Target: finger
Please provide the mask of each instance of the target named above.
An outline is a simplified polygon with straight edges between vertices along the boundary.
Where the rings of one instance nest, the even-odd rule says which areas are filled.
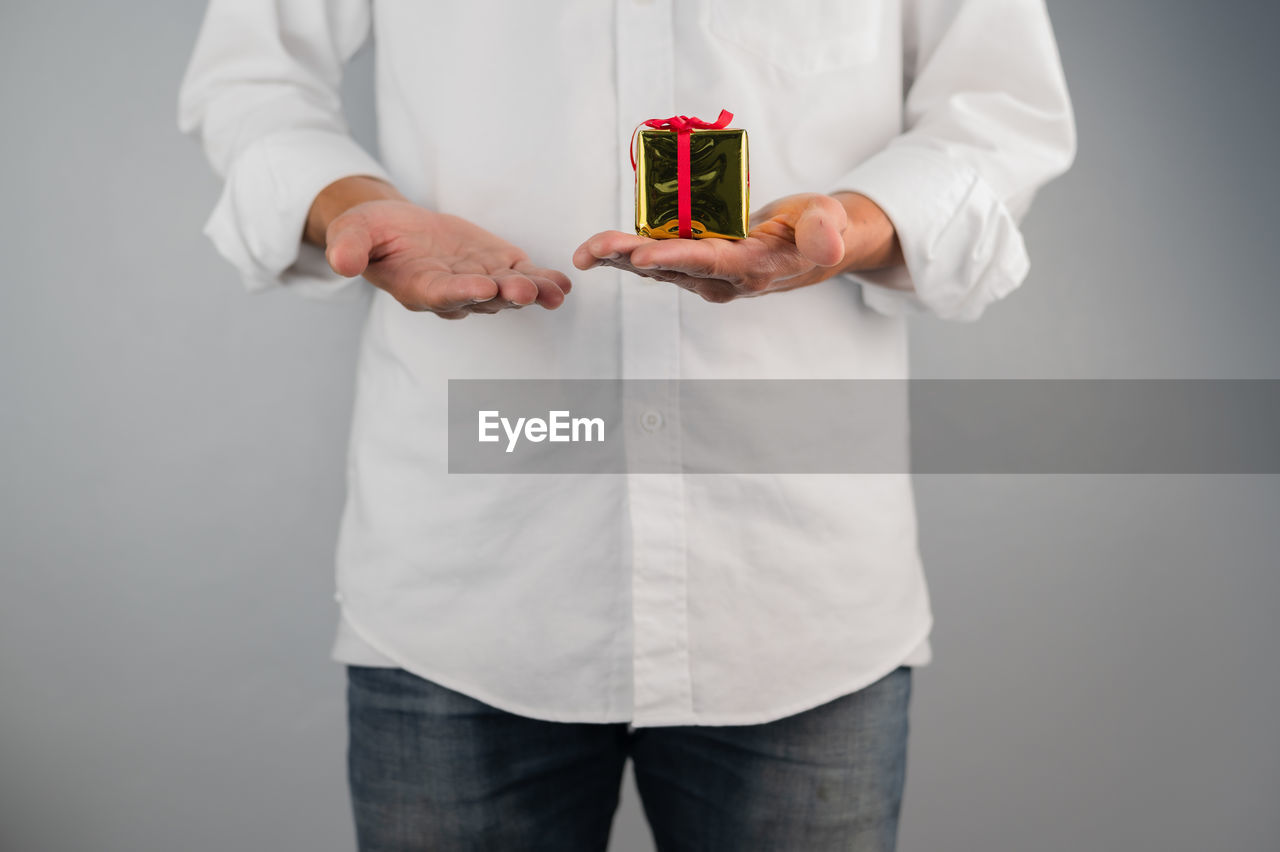
[[[657,241],[634,234],[628,234],[618,231],[607,231],[596,234],[583,243],[574,253],[573,260],[575,267],[585,270],[597,265],[601,259],[615,259],[628,255],[638,247]]]
[[[637,248],[630,253],[630,262],[636,269],[668,269],[699,277],[732,277],[734,267],[743,266],[747,259],[744,253],[750,252],[750,248],[736,245],[730,241],[719,239],[692,240],[682,239],[658,241]],[[737,264],[732,261],[734,253],[741,255]]]
[[[521,273],[511,271],[493,276],[498,285],[498,296],[516,306],[524,306],[532,304],[537,300],[539,293],[539,288],[529,277]]]
[[[748,232],[754,231],[758,226],[774,217],[779,205],[777,202],[771,202],[761,208],[755,209],[750,212]]]
[[[681,288],[689,291],[710,302],[719,303],[727,302],[744,295],[739,289],[729,282],[721,279],[695,277],[679,273],[663,271],[658,271],[647,273],[642,273],[657,280],[673,284]]]
[[[453,320],[463,319],[469,315],[470,311],[466,310],[457,310],[455,311],[434,311],[435,315],[444,319]]]
[[[572,288],[572,283],[568,276],[557,270],[539,267],[527,261],[523,261],[512,267],[517,271],[525,274],[533,278],[540,278],[549,279],[556,284],[563,294],[568,294]]]
[[[501,298],[496,298],[486,301],[475,303],[467,307],[466,311],[470,313],[483,314],[495,314],[507,309],[519,307]]]
[[[811,199],[797,220],[795,227],[795,244],[801,255],[816,265],[827,267],[837,265],[843,258],[845,249],[843,235],[848,223],[846,210],[836,199],[825,195],[819,195]]]
[[[373,246],[372,234],[361,216],[339,216],[332,222],[326,237],[326,259],[330,266],[336,273],[345,277],[355,277],[361,275],[367,267]]]
[[[665,269],[639,270],[624,262],[608,261],[609,265],[645,278],[672,284],[700,296],[708,301],[723,302],[749,294],[741,291],[731,282],[721,279],[694,276]]]
[[[434,271],[417,275],[412,292],[400,300],[408,306],[439,313],[458,310],[496,298],[499,293],[498,283],[488,276],[472,274],[455,274],[444,271]]]
[[[549,278],[541,276],[531,275],[530,279],[538,289],[536,303],[548,309],[555,309],[565,302],[565,295],[558,284]]]

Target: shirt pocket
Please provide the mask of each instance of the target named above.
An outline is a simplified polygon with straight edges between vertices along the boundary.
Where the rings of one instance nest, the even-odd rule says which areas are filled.
[[[713,35],[734,44],[789,73],[805,76],[840,70],[873,61],[879,53],[884,0],[709,0],[709,29]]]

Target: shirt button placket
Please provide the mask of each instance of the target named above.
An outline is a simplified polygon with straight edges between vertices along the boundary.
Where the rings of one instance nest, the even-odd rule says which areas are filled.
[[[632,540],[633,716],[636,725],[656,724],[692,717],[688,632],[684,480],[680,473],[651,473],[627,477]],[[671,0],[619,0],[616,6],[618,137],[622,149],[640,121],[674,114],[674,44]],[[629,277],[619,282],[623,379],[661,380],[664,385],[680,377],[680,322],[679,289],[671,285],[643,284]],[[679,469],[677,396],[669,390],[649,399],[632,399],[631,392],[623,396],[633,407],[623,412],[640,427],[633,439],[647,446],[637,448],[636,458],[652,458],[657,451],[664,470]],[[620,150],[619,211],[621,223],[634,222],[634,179],[625,150]]]

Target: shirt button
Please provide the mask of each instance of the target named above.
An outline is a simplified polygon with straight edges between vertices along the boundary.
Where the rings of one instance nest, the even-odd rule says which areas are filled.
[[[643,414],[640,421],[643,428],[647,431],[654,432],[662,428],[664,420],[662,414],[655,410],[649,410]]]

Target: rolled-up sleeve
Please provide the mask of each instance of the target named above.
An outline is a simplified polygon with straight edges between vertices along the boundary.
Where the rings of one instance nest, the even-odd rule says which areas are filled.
[[[248,290],[259,290],[285,285],[311,296],[328,297],[349,289],[350,281],[331,272],[320,249],[301,241],[309,205],[326,185],[345,176],[367,175],[388,179],[382,165],[352,139],[342,113],[339,91],[343,67],[367,37],[370,24],[369,0],[211,0],[179,95],[179,125],[183,132],[197,134],[224,186],[204,229],[220,254],[235,266]]]
[[[904,4],[904,51],[907,81],[904,133],[837,181],[830,190],[859,192],[876,202],[894,223],[902,245],[906,266],[851,276],[863,285],[864,302],[875,310],[890,315],[925,310],[945,319],[971,320],[1023,283],[1031,267],[1019,224],[1037,190],[1070,167],[1076,152],[1076,131],[1070,101],[1052,28],[1043,0],[913,0]]]

